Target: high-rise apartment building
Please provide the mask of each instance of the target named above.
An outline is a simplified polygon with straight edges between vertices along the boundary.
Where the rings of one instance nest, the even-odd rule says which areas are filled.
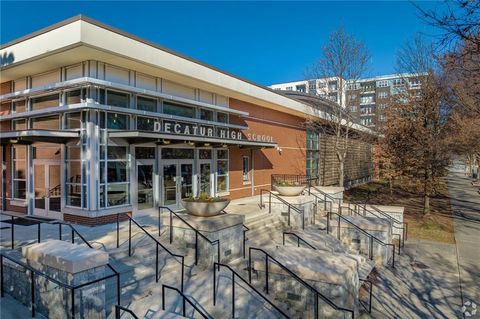
[[[405,89],[415,90],[420,88],[421,83],[420,79],[421,75],[415,74],[395,74],[391,75],[385,75],[356,80],[346,80],[336,77],[282,83],[271,85],[270,88],[277,90],[297,91],[328,98],[337,103],[343,107],[348,107],[357,122],[370,128],[375,128],[380,123],[385,120],[384,110],[390,97]],[[341,85],[345,85],[343,91]]]

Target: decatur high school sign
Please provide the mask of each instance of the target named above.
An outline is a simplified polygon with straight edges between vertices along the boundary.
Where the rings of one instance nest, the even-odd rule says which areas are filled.
[[[271,136],[252,133],[248,133],[244,136],[242,132],[238,130],[209,126],[203,126],[194,124],[186,123],[163,121],[163,123],[156,121],[153,127],[154,132],[180,135],[191,136],[213,137],[216,138],[234,140],[242,140],[245,136],[246,139],[261,142],[273,142],[273,137]]]

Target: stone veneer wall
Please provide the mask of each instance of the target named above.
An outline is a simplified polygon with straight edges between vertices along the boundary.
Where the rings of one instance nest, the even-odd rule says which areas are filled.
[[[71,290],[60,286],[42,276],[35,275],[35,306],[37,312],[51,319],[59,319],[72,318],[71,311]],[[104,280],[99,282],[82,288],[75,291],[75,318],[95,319],[106,318],[107,314],[106,295],[105,284]],[[21,266],[4,259],[4,283],[5,291],[24,305],[31,307],[31,290],[30,271]],[[61,274],[57,269],[35,262],[28,261],[30,266],[52,277],[61,282],[72,285],[76,285],[102,277],[106,275],[106,268],[103,266],[95,268],[73,275],[65,273]]]
[[[349,146],[345,163],[345,186],[360,184],[373,178],[374,170],[374,160],[373,147],[371,144],[355,139],[349,139]],[[332,185],[338,185],[338,160],[334,150],[334,137],[330,135],[321,134],[319,142],[320,153],[319,166],[319,185],[329,186]]]

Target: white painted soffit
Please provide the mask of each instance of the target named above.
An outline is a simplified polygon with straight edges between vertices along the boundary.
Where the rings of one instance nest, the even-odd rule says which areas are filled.
[[[28,64],[24,71],[43,68],[47,71],[65,64],[79,62],[83,60],[94,59],[148,73],[190,86],[212,91],[221,94],[272,109],[303,117],[307,115],[314,115],[310,107],[300,102],[281,95],[266,87],[260,86],[189,58],[180,55],[147,41],[140,39],[87,18],[78,16],[60,23],[34,35],[3,45],[0,50],[1,56],[13,54],[14,59],[12,63],[2,67],[2,81],[15,79],[15,70],[24,64]]]

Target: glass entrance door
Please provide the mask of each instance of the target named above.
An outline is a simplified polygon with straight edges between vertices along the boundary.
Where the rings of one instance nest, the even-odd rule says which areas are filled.
[[[60,164],[52,162],[38,162],[34,164],[34,193],[35,197],[34,202],[34,215],[39,215],[54,218],[61,218],[61,175]]]
[[[210,162],[206,163],[201,163],[200,161],[199,166],[199,175],[198,196],[202,193],[207,193],[205,194],[211,195],[211,164]]]
[[[137,211],[153,209],[154,207],[154,194],[153,171],[153,163],[146,164],[142,163],[138,163],[137,166]]]
[[[180,199],[193,196],[193,161],[165,161],[162,167],[163,181],[162,190],[163,188],[162,197],[163,205],[171,207],[173,209],[177,209],[181,208]]]

